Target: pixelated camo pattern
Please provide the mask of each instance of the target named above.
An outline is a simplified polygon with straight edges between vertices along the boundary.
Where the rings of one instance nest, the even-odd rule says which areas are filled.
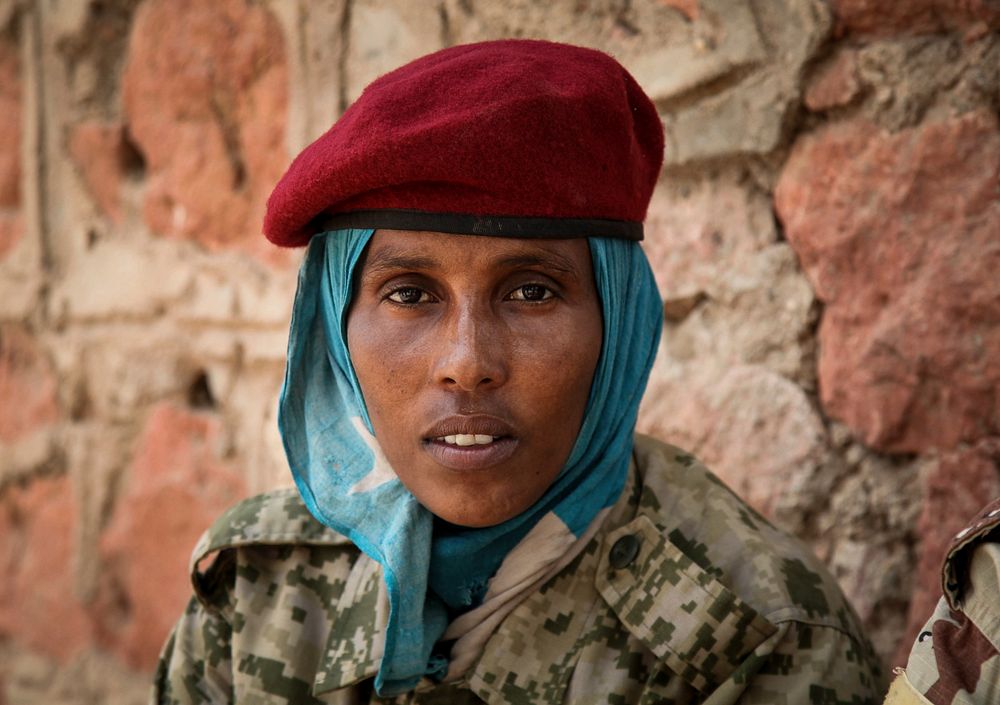
[[[421,683],[414,692],[386,701],[373,695],[371,687],[381,649],[379,624],[385,622],[380,568],[340,536],[312,520],[292,490],[249,499],[224,516],[200,542],[194,558],[196,595],[163,649],[151,703],[415,703],[602,704],[659,703],[863,705],[882,701],[883,671],[838,588],[806,550],[754,513],[689,455],[641,435],[636,439],[634,475],[603,529],[570,565],[517,607],[497,629],[476,665],[458,683]],[[612,549],[623,538],[639,547],[628,559],[611,559]]]

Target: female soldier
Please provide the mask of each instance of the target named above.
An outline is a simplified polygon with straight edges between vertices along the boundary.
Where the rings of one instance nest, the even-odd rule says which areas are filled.
[[[279,424],[297,491],[274,492],[243,502],[220,519],[195,549],[195,597],[165,647],[156,681],[156,702],[310,703],[314,702],[667,703],[873,702],[880,693],[880,668],[837,587],[805,551],[750,510],[687,454],[632,432],[660,333],[661,303],[637,239],[662,160],[663,133],[655,108],[625,69],[598,51],[538,41],[498,41],[450,48],[422,58],[375,81],[333,127],[296,159],[270,198],[264,233],[279,246],[308,245],[294,305]]]

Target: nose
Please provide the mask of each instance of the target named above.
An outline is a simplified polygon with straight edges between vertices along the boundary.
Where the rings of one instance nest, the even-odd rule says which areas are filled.
[[[506,382],[508,374],[508,362],[505,350],[503,327],[492,312],[469,306],[455,311],[448,317],[447,326],[437,343],[438,351],[435,373],[437,382],[448,388],[467,392],[483,390],[500,386]]]

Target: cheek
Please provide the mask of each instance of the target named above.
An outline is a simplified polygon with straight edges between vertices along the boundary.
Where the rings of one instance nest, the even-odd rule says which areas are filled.
[[[348,319],[347,334],[348,349],[370,414],[374,416],[398,406],[394,402],[413,394],[416,379],[420,369],[421,347],[414,337],[412,327],[399,329],[382,321],[374,321],[372,316],[364,312],[352,312]]]
[[[575,316],[545,327],[529,336],[519,336],[514,357],[527,399],[539,414],[544,413],[554,430],[561,429],[574,438],[582,420],[592,381],[601,350],[602,330],[599,317]]]

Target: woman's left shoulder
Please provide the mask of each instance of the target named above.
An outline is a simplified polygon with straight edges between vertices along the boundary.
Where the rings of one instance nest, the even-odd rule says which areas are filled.
[[[667,540],[771,623],[791,621],[835,628],[861,639],[861,630],[857,619],[836,582],[816,556],[799,540],[778,528],[740,498],[694,456],[676,447],[646,436],[636,435],[634,452],[642,489],[639,498],[639,511],[658,527]]]
[[[806,702],[812,691],[833,702],[871,703],[880,686],[882,668],[857,619],[833,578],[803,544],[776,528],[736,496],[690,453],[640,435],[634,445],[634,470],[625,493],[588,556],[594,556],[595,588],[630,637],[625,642],[606,621],[601,643],[641,644],[637,652],[653,654],[660,674],[673,674],[699,693],[713,693],[712,702],[774,702],[758,693],[792,692],[805,694],[788,702]],[[587,650],[588,668],[593,670],[608,662],[604,646]],[[672,676],[661,684],[666,694],[677,687]],[[554,591],[548,591],[546,601],[555,604]],[[610,660],[625,661],[620,651]],[[660,687],[650,680],[645,687]]]

